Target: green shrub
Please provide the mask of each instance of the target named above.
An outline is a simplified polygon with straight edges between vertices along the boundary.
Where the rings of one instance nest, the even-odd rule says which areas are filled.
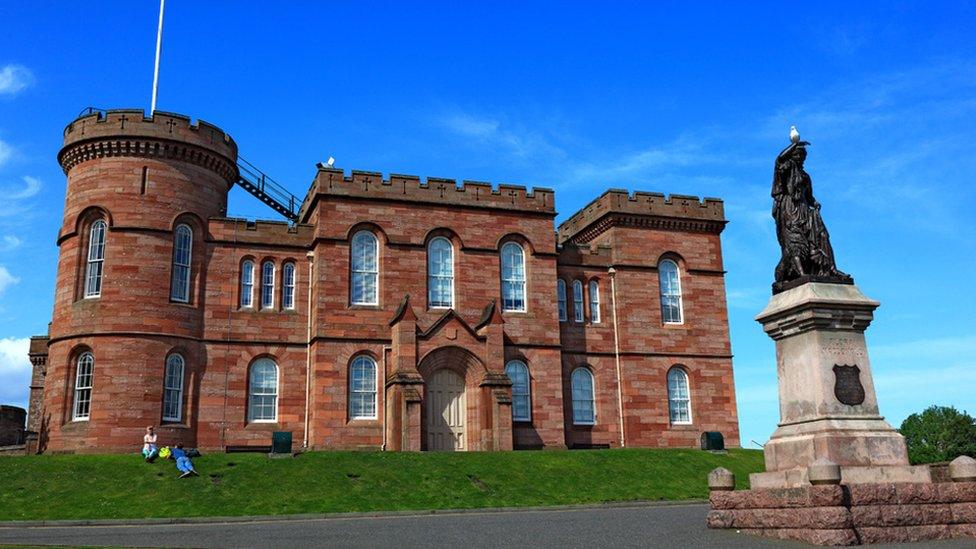
[[[904,420],[900,428],[901,434],[906,438],[910,462],[914,464],[920,464],[950,461],[961,455],[976,457],[976,420],[966,412],[960,412],[953,407],[939,406],[933,405],[922,412],[913,414]]]

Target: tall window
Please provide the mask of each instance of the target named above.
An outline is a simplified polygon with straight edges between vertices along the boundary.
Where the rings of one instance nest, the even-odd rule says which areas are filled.
[[[84,298],[90,298],[99,297],[101,292],[104,262],[106,231],[106,224],[104,220],[97,220],[90,226],[89,242],[86,269]]]
[[[505,368],[505,372],[512,382],[512,417],[513,421],[531,421],[531,407],[529,373],[528,369],[524,362],[517,360],[513,360],[508,363]]]
[[[601,321],[600,308],[599,283],[595,280],[589,281],[589,294],[590,316],[590,321],[593,323],[598,323]]]
[[[174,236],[174,243],[171,285],[171,300],[178,302],[187,303],[189,298],[192,244],[192,230],[188,225],[182,224],[177,226]]]
[[[584,320],[584,312],[583,287],[581,281],[575,279],[572,286],[573,290],[574,316],[574,321],[581,324]]]
[[[351,304],[356,305],[378,305],[378,240],[372,232],[366,231],[358,231],[352,239],[351,260]]]
[[[670,421],[673,424],[691,424],[690,394],[689,389],[688,377],[685,371],[681,368],[675,367],[670,370],[667,377],[668,383],[668,390]]]
[[[85,352],[78,356],[76,364],[76,372],[74,394],[73,412],[72,417],[73,420],[88,420],[90,416],[94,361],[92,352]]]
[[[442,237],[432,239],[428,247],[428,303],[430,308],[454,308],[454,280],[453,247],[449,240]]]
[[[591,425],[595,424],[595,410],[593,376],[589,370],[581,367],[574,370],[571,376],[571,382],[573,409],[573,418],[574,424],[581,425]]]
[[[284,264],[282,271],[282,305],[283,309],[290,310],[295,308],[295,263],[289,262]]]
[[[679,272],[677,264],[671,260],[663,260],[659,266],[659,273],[662,309],[662,318],[665,323],[674,323],[679,324],[683,322],[682,299]]]
[[[558,313],[558,318],[560,322],[565,322],[567,319],[567,306],[566,283],[560,278],[557,282],[557,291]]]
[[[524,251],[518,243],[508,242],[502,248],[501,258],[502,272],[502,291],[503,311],[525,312],[526,308],[525,296],[526,292],[526,283]]]
[[[261,296],[261,309],[270,309],[274,307],[275,264],[271,261],[265,261],[262,265]]]
[[[248,421],[255,422],[275,422],[277,418],[278,372],[278,368],[274,361],[268,358],[262,358],[257,360],[252,364],[249,379],[248,410]]]
[[[178,354],[172,354],[166,359],[164,381],[163,415],[162,419],[166,421],[180,422],[182,418],[182,406],[184,371],[184,360],[182,356]]]
[[[350,367],[349,383],[350,419],[376,419],[377,415],[376,404],[377,389],[376,370],[376,362],[368,356],[362,355],[355,358]]]
[[[248,308],[253,306],[254,265],[253,261],[247,260],[241,264],[241,298],[240,300],[242,308]]]

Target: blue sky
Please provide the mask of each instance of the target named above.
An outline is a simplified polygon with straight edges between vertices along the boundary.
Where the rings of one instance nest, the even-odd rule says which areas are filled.
[[[778,418],[773,345],[753,318],[766,302],[778,251],[769,211],[772,164],[793,123],[812,144],[807,162],[839,262],[867,295],[883,303],[867,335],[881,410],[896,426],[910,413],[935,403],[976,410],[976,227],[976,153],[976,7],[973,2],[847,2],[810,5],[774,3],[692,3],[465,4],[291,3],[286,4],[168,1],[158,108],[205,119],[232,133],[245,157],[303,197],[318,162],[334,155],[337,167],[555,187],[560,222],[608,187],[722,197],[730,223],[723,235],[735,371],[743,443],[767,440]],[[65,181],[55,159],[64,126],[86,106],[148,108],[158,4],[143,2],[15,3],[5,6],[0,39],[0,189],[5,199],[0,214],[0,403],[25,404],[28,375],[26,337],[45,332],[50,317]],[[238,188],[230,200],[230,214],[273,219],[275,214]]]

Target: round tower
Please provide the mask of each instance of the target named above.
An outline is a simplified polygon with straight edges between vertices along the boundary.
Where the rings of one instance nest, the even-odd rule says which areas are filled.
[[[67,177],[64,219],[58,238],[59,256],[40,441],[42,451],[97,451],[130,450],[141,442],[146,426],[157,425],[161,441],[194,444],[200,380],[206,365],[203,338],[208,218],[225,214],[228,192],[237,178],[237,145],[218,127],[177,114],[156,112],[149,118],[140,110],[115,110],[81,116],[67,126],[58,160]]]

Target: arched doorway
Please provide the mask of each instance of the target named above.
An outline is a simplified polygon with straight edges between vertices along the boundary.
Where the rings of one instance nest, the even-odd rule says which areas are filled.
[[[426,427],[427,449],[431,451],[462,451],[467,449],[466,417],[467,413],[464,379],[456,372],[448,368],[441,368],[433,373],[427,381],[426,392]]]

